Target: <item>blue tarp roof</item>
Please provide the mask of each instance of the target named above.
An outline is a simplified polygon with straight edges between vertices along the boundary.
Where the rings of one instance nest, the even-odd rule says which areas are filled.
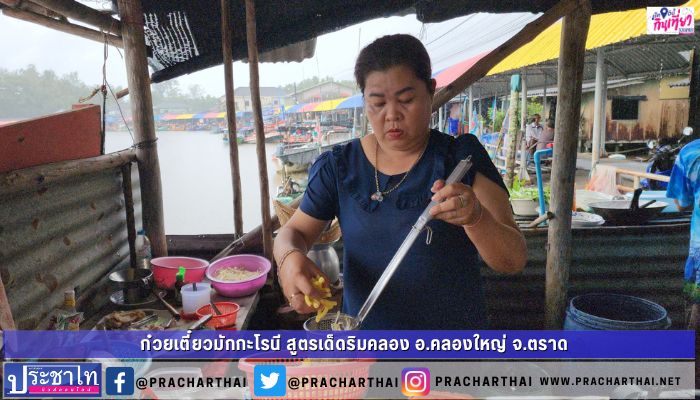
[[[357,94],[348,98],[339,104],[336,108],[337,109],[359,108],[363,107],[363,101],[362,94]]]

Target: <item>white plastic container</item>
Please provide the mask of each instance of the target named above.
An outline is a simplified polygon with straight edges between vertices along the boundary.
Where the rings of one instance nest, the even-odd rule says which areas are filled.
[[[197,284],[197,290],[195,291],[192,284],[187,284],[182,287],[181,291],[183,314],[188,315],[194,315],[197,309],[210,303],[211,299],[211,287],[210,283],[201,282]]]

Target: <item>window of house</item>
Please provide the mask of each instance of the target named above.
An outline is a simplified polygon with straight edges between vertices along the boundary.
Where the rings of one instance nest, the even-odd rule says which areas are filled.
[[[244,104],[246,107],[250,106],[250,102],[247,100],[246,99]]]
[[[612,120],[637,120],[639,116],[639,103],[642,98],[638,97],[612,97]]]

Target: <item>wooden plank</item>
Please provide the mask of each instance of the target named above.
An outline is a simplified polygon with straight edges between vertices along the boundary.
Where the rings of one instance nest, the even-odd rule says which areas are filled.
[[[574,185],[576,166],[577,146],[585,50],[585,45],[591,17],[591,6],[588,0],[565,17],[563,21],[558,68],[558,96],[555,127],[558,133],[555,137],[551,182],[550,210],[555,214],[555,218],[549,222],[546,273],[546,312],[545,317],[546,329],[562,329],[567,302],[567,287],[572,256],[571,210],[573,205]]]
[[[127,149],[122,151],[91,158],[66,161],[50,164],[46,164],[0,174],[0,195],[3,195],[24,190],[38,189],[54,182],[81,175],[104,170],[117,168],[136,160],[136,152],[132,149]]]
[[[25,21],[35,23],[62,32],[71,34],[101,43],[107,40],[110,45],[116,46],[122,48],[123,42],[120,36],[109,34],[103,34],[102,32],[74,24],[31,12],[18,9],[6,8],[2,8],[3,15]]]
[[[221,0],[222,47],[225,81],[225,89],[227,117],[229,141],[229,154],[233,195],[234,231],[237,237],[243,236],[242,199],[242,194],[240,168],[236,123],[236,113],[234,97],[234,93],[232,43],[232,31],[229,14],[230,6],[230,0]]]
[[[440,90],[435,96],[433,101],[432,110],[435,111],[442,105],[457,95],[473,83],[484,76],[494,67],[500,62],[516,50],[532,40],[547,28],[558,20],[563,16],[568,14],[578,7],[582,6],[583,0],[561,0],[536,20],[528,24],[517,34],[482,58],[467,71],[451,83]]]
[[[0,173],[69,160],[85,159],[99,156],[101,152],[101,110],[99,105],[91,105],[73,110],[20,121],[0,127],[0,149],[4,149],[0,158]]]
[[[54,11],[67,17],[97,27],[102,31],[117,35],[121,35],[121,25],[120,21],[115,19],[108,15],[100,12],[90,7],[73,0],[31,0],[32,2]]]
[[[132,116],[134,127],[134,137],[139,169],[142,204],[142,215],[144,228],[151,243],[154,257],[167,256],[167,245],[164,228],[162,189],[153,115],[153,110],[144,34],[144,18],[140,0],[119,0],[118,4],[122,26],[122,35],[124,42],[124,53],[127,69],[128,84],[132,94],[131,99]]]
[[[270,210],[270,200],[267,168],[264,129],[260,96],[256,26],[255,7],[254,0],[245,0],[246,12],[246,26],[249,68],[250,72],[250,80],[251,98],[256,134],[256,149],[258,160],[261,200],[263,249],[265,257],[272,261],[272,245],[273,247]],[[272,276],[276,283],[276,272],[273,268]]]

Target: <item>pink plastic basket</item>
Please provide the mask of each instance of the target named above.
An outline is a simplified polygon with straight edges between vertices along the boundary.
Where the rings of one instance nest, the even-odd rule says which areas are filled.
[[[254,382],[254,369],[256,365],[265,365],[270,364],[285,365],[287,379],[294,377],[298,378],[307,377],[335,377],[356,378],[367,378],[369,374],[369,368],[376,362],[372,360],[346,360],[335,362],[318,362],[324,360],[312,360],[308,363],[301,359],[261,358],[265,355],[259,355],[255,357],[241,359],[238,366],[240,370],[246,373],[248,382]],[[367,388],[358,387],[330,388],[312,388],[304,387],[297,390],[287,390],[284,398],[295,399],[355,399],[364,398]],[[256,396],[253,389],[251,394],[254,399],[266,399],[263,397]]]

